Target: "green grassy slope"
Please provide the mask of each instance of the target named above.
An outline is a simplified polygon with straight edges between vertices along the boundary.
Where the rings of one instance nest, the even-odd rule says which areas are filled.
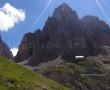
[[[2,57],[0,57],[0,90],[71,90],[57,83],[46,78],[39,74],[37,74],[19,65],[17,65],[17,64]]]

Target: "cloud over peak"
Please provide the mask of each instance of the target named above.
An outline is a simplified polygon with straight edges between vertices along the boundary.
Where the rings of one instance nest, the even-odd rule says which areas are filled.
[[[22,9],[18,9],[14,7],[9,3],[7,3],[1,8],[0,9],[0,31],[7,31],[15,26],[15,24],[19,23],[20,22],[24,21],[26,16],[24,11]]]

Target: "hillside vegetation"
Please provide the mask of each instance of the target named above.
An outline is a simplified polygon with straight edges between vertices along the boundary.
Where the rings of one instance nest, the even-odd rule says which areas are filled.
[[[39,74],[33,72],[19,65],[18,65],[15,63],[6,59],[7,58],[0,57],[0,90],[71,90],[67,88],[62,85],[59,84],[53,81],[46,78]]]

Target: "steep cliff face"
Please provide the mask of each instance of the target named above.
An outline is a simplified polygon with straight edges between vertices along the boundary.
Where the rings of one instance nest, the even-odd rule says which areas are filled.
[[[34,33],[29,33],[25,34],[21,43],[19,47],[19,52],[18,52],[16,57],[15,58],[16,61],[19,62],[25,60],[27,60],[29,62],[32,58],[33,55],[36,50],[37,47],[38,49],[38,43],[36,42],[40,39],[39,38],[41,32],[42,31],[38,30]]]
[[[9,58],[9,59],[12,58],[13,55],[12,54],[9,48],[6,44],[7,43],[4,43],[0,35],[0,56],[3,56]]]
[[[38,30],[34,33],[27,33],[24,37],[19,47],[19,50],[17,55],[14,59],[18,62],[26,60],[28,62],[25,64],[36,65],[37,65],[41,63],[42,62],[53,60],[59,56],[60,56],[65,60],[74,60],[74,57],[77,56],[96,56],[103,52],[102,48],[105,43],[109,43],[109,37],[110,31],[108,25],[101,21],[96,17],[89,16],[85,17],[81,20],[79,18],[76,12],[71,9],[66,3],[63,4],[57,8],[55,10],[52,16],[48,18],[44,27],[42,31],[40,30]],[[102,40],[103,38],[107,40]],[[104,41],[106,42],[103,42]]]
[[[82,18],[81,21],[81,22],[87,33],[91,34],[90,35],[98,44],[103,45],[110,45],[110,30],[109,25],[105,23],[105,22],[101,20],[97,17],[93,16],[86,16]]]

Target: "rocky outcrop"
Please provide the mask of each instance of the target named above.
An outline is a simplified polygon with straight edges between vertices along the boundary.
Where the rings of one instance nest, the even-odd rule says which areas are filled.
[[[55,65],[53,61],[53,64],[52,65],[47,63],[47,66],[46,64],[42,66],[40,66],[34,71],[38,72],[47,77],[50,79],[54,80],[70,88],[72,89],[70,90],[109,90],[110,86],[110,76],[109,78],[110,74],[110,56],[102,56],[98,57],[92,57],[86,58],[86,59],[76,63],[63,63],[59,65]],[[59,58],[59,62],[60,61],[63,59]]]
[[[37,44],[38,46],[37,41],[40,35],[41,31],[39,30],[38,30],[34,33],[28,33],[24,35],[26,36],[24,36],[22,41],[19,47],[19,52],[18,52],[16,57],[15,58],[16,62],[21,62],[19,61],[27,60],[27,61],[31,60],[34,53],[34,51],[36,51],[35,47],[36,49],[37,47],[38,49]]]
[[[105,22],[101,20],[97,17],[93,16],[86,16],[82,18],[81,21],[82,24],[88,34],[90,34],[90,35],[94,41],[96,41],[98,44],[103,45],[110,45],[110,30],[109,25],[105,23]]]
[[[7,43],[4,43],[0,35],[0,56],[3,56],[10,59],[10,58],[14,57],[13,56],[9,48],[6,44]]]
[[[37,65],[43,62],[45,62],[53,60],[59,56],[61,56],[64,60],[68,61],[69,60],[74,60],[75,56],[86,56],[84,57],[91,56],[97,56],[100,54],[104,53],[104,50],[101,48],[105,45],[109,45],[110,44],[109,42],[110,36],[109,38],[110,32],[109,26],[105,23],[106,22],[100,20],[96,17],[92,16],[87,16],[80,20],[76,12],[71,9],[67,4],[63,3],[62,5],[55,9],[55,10],[52,16],[48,18],[44,27],[43,30],[38,30],[34,33],[27,33],[24,37],[19,47],[19,50],[17,55],[15,58],[16,61],[19,62],[26,60],[28,62],[25,64],[33,65]],[[104,39],[106,40],[103,40]]]

